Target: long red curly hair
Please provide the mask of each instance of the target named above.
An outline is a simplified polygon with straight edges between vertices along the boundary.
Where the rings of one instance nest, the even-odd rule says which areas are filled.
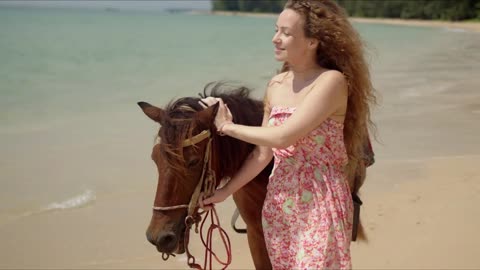
[[[344,141],[349,159],[346,171],[351,191],[357,193],[364,180],[364,150],[365,144],[368,140],[368,126],[375,128],[370,115],[370,104],[376,104],[375,92],[371,82],[369,68],[364,56],[364,45],[359,35],[349,21],[345,10],[332,0],[289,0],[285,5],[284,9],[291,9],[300,14],[304,20],[304,32],[307,38],[316,38],[319,42],[316,53],[316,63],[324,68],[337,70],[343,73],[348,83],[348,97],[347,110],[344,123]],[[288,63],[284,63],[281,72],[289,71]],[[359,178],[358,174],[363,174]]]
[[[352,194],[357,194],[366,177],[366,166],[373,162],[373,153],[370,147],[368,127],[376,129],[371,119],[370,104],[376,104],[375,91],[372,84],[368,65],[365,59],[365,47],[359,35],[349,21],[345,10],[332,0],[290,0],[285,4],[285,9],[291,9],[300,14],[304,20],[304,32],[306,37],[318,39],[319,43],[316,52],[316,61],[319,66],[329,69],[337,70],[343,73],[348,83],[348,96],[347,109],[344,124],[344,141],[349,160],[345,171]],[[358,226],[358,239],[368,240],[360,220]],[[289,71],[288,63],[284,63],[281,72]]]

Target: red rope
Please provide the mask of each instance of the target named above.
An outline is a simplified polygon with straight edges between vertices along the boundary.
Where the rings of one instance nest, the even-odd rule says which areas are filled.
[[[217,262],[224,266],[222,269],[226,269],[231,263],[232,256],[231,255],[231,245],[230,240],[225,230],[220,226],[220,222],[215,208],[213,208],[209,211],[208,211],[202,223],[201,228],[201,232],[200,234],[202,242],[205,247],[205,258],[204,269],[206,269],[207,257],[210,267],[209,269],[212,269],[212,255]],[[223,242],[223,244],[227,254],[227,260],[224,262],[220,260],[215,252],[213,251],[212,240],[213,232],[217,229]],[[210,215],[211,224],[207,232],[207,237],[206,242],[203,236],[203,226],[206,220],[209,215]]]
[[[220,226],[220,222],[216,211],[213,206],[212,209],[208,211],[201,213],[197,213],[197,218],[190,218],[192,217],[186,219],[185,239],[185,247],[188,259],[187,262],[191,268],[200,270],[213,269],[212,264],[214,258],[219,264],[223,265],[222,270],[226,269],[231,263],[232,258],[231,249],[231,245],[230,240],[225,230]],[[200,237],[203,244],[205,248],[205,252],[204,263],[203,268],[195,262],[195,257],[190,253],[188,249],[189,237],[189,233],[192,226],[194,223],[196,226],[196,231],[198,234],[198,227],[199,219],[203,213],[207,213],[206,214],[201,223],[200,230]],[[220,260],[217,255],[213,250],[212,241],[214,230],[218,230],[228,257],[225,261]],[[211,223],[207,231],[206,240],[203,234],[204,232],[203,228],[209,215]],[[208,263],[209,268],[206,267]]]

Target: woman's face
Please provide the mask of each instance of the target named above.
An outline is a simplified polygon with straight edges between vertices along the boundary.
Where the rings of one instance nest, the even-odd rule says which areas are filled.
[[[276,60],[293,64],[300,62],[306,57],[310,57],[309,53],[311,53],[313,40],[305,36],[303,28],[304,20],[300,14],[291,9],[285,9],[280,14],[277,20],[275,28],[275,34],[272,40],[275,47],[275,56]]]

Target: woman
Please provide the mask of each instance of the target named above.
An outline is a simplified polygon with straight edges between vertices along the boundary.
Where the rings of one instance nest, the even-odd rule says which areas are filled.
[[[351,193],[355,187],[346,180],[357,171],[356,165],[362,157],[362,147],[367,135],[366,125],[370,122],[369,103],[375,101],[367,65],[363,56],[363,48],[360,38],[349,22],[343,9],[331,0],[289,0],[279,16],[275,26],[276,32],[272,41],[275,48],[275,58],[284,63],[281,73],[272,78],[268,85],[265,96],[265,113],[262,127],[243,126],[235,124],[226,104],[221,100],[210,98],[202,100],[209,105],[220,102],[215,124],[220,133],[257,145],[256,149],[237,174],[224,186],[216,191],[213,196],[199,202],[202,207],[221,202],[248,182],[262,170],[274,156],[275,160],[262,213],[262,222],[269,256],[274,269],[317,269],[322,268],[351,269],[350,245],[352,229],[353,208]]]

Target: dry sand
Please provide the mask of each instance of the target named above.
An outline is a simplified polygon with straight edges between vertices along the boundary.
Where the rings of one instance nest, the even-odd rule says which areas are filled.
[[[480,182],[479,156],[451,156],[412,160],[379,160],[369,171],[368,180],[363,188],[362,218],[369,239],[368,243],[352,243],[352,258],[355,269],[476,269],[480,268],[478,257],[478,244],[480,237],[477,231],[480,226]],[[104,198],[96,202],[95,207],[87,207],[68,212],[60,212],[47,215],[32,216],[22,222],[10,222],[1,226],[3,246],[9,250],[0,250],[2,257],[1,267],[24,269],[28,268],[123,269],[186,269],[186,260],[183,255],[164,262],[154,248],[147,243],[143,234],[149,219],[150,209],[145,209],[151,201],[151,192],[138,191],[116,197]],[[234,207],[230,200],[217,208],[232,240],[233,260],[230,269],[253,269],[245,236],[236,234],[230,229],[229,220]],[[198,239],[192,239],[192,252],[200,259],[203,252]],[[217,237],[214,242],[221,251],[220,242]]]
[[[362,215],[369,238],[369,243],[353,243],[352,248],[352,257],[355,268],[368,269],[468,269],[480,269],[478,257],[478,242],[480,238],[478,234],[480,211],[477,206],[480,201],[480,169],[476,165],[480,160],[479,156],[435,157],[416,160],[380,161],[370,171],[369,179],[363,190],[365,205]],[[391,183],[381,188],[374,187],[383,182]]]
[[[478,250],[480,219],[480,183],[480,166],[480,155],[476,156],[462,156],[436,157],[414,160],[389,160],[379,161],[369,171],[369,178],[363,189],[364,206],[362,210],[362,217],[369,241],[352,243],[352,261],[355,269],[479,269]],[[144,254],[149,256],[130,261],[105,263],[94,267],[119,268],[141,268],[180,269],[185,268],[185,259],[162,263],[153,249]],[[234,233],[228,227],[233,249],[233,262],[230,269],[253,269],[253,264],[250,258],[245,237]],[[223,217],[223,222],[227,227],[234,204],[230,201],[220,207],[219,211]],[[202,254],[200,245],[195,245],[196,255]]]

